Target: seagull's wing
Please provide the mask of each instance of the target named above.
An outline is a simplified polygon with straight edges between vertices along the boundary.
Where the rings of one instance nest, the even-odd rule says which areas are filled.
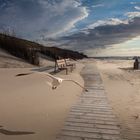
[[[63,81],[70,81],[76,84],[82,88],[86,91],[89,91],[79,83],[76,81],[69,79],[63,79]]]
[[[52,87],[52,84],[50,82],[46,81],[45,82],[45,83]]]
[[[46,82],[48,85],[52,87],[52,89],[56,89],[60,84],[60,82],[61,84],[64,79],[57,77],[54,76],[48,73],[44,72],[33,72],[29,73],[22,73],[15,76],[22,76],[32,74],[36,74],[34,73],[44,75],[50,77],[52,79],[52,83]]]
[[[64,79],[57,77],[54,76],[48,73],[42,72],[39,74],[43,74],[53,79],[53,83],[55,84],[56,82],[59,86],[60,82],[61,84]]]
[[[46,83],[48,84],[53,88],[51,89],[55,89],[62,83],[63,79],[58,77],[56,77],[48,73],[42,72],[39,74],[43,74],[51,78],[52,80],[52,82],[50,83]]]
[[[53,79],[57,79],[58,78],[48,73],[44,72],[37,72],[37,73],[46,75],[47,76]]]

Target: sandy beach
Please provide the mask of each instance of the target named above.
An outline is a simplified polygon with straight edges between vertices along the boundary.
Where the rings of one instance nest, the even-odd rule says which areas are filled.
[[[76,100],[80,95],[82,93],[82,89],[73,83],[71,82],[65,82],[59,86],[57,90],[52,90],[51,87],[46,84],[45,81],[51,81],[48,77],[44,75],[34,74],[26,76],[20,77],[15,77],[15,75],[21,73],[30,72],[33,68],[0,68],[0,139],[3,140],[55,140],[56,136],[60,132],[66,117],[70,109],[72,104],[76,102]],[[65,75],[65,71],[61,72],[56,75],[62,78],[73,79],[84,85],[84,81],[80,75],[80,72],[84,65],[78,62],[76,68],[72,73]]]
[[[108,98],[114,110],[114,112],[117,116],[120,122],[123,137],[126,139],[132,140],[136,140],[140,139],[140,91],[140,85],[139,87],[140,81],[140,71],[138,70],[136,71],[132,70],[133,65],[133,61],[131,60],[97,60],[97,65],[101,75]]]
[[[140,0],[48,0],[0,0],[0,140],[140,140]]]
[[[16,74],[28,72],[36,68],[1,68],[0,71],[0,109],[1,113],[0,118],[0,139],[5,140],[32,140],[55,140],[57,136],[60,132],[63,126],[71,107],[76,101],[79,97],[82,92],[81,88],[70,82],[66,82],[59,86],[57,90],[53,90],[44,82],[51,80],[48,78],[38,74],[34,74],[26,76],[20,77],[15,77]],[[56,74],[56,76],[69,79],[73,79],[84,85],[84,81],[80,75],[80,72],[84,66],[84,64],[90,61],[94,65],[96,64],[98,68],[101,75],[106,93],[115,114],[119,120],[122,134],[122,138],[130,140],[138,140],[140,137],[140,97],[140,89],[139,85],[140,81],[140,71],[134,71],[132,68],[133,64],[133,60],[113,60],[86,60],[78,62],[76,68],[73,72],[68,75],[65,75],[65,71]]]

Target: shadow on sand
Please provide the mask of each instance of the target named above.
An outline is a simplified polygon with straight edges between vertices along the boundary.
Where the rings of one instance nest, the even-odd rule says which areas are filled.
[[[30,71],[42,72],[45,71],[50,71],[48,70],[53,71],[54,70],[54,66],[48,66],[46,67],[34,68]]]
[[[53,75],[60,72],[59,70],[54,71],[54,68],[52,67],[46,68],[48,67],[43,67],[45,68],[39,68],[31,69],[31,72],[24,73],[20,73],[14,76],[16,76],[16,77],[20,76],[24,76],[34,74],[36,72],[43,72],[48,71],[46,72]]]
[[[13,131],[2,128],[0,128],[0,133],[6,135],[26,135],[35,134],[35,132],[31,132],[23,131]],[[4,127],[2,126],[0,126],[0,127]]]
[[[47,67],[37,68],[31,69],[31,72],[24,73],[20,73],[14,76],[17,76],[15,77],[20,76],[24,76],[28,75],[33,74],[36,72],[43,72],[47,71],[49,73],[53,75],[54,74],[58,73],[60,71],[54,71],[54,67],[50,66],[51,67]]]

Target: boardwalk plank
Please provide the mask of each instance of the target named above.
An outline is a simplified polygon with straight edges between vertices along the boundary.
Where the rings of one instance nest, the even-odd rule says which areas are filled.
[[[117,130],[110,130],[95,128],[81,127],[70,126],[66,126],[62,129],[65,130],[75,131],[84,132],[97,133],[101,134],[99,133],[104,134],[109,134],[114,135],[112,134],[117,135],[121,133]]]
[[[58,140],[121,140],[120,129],[116,116],[113,113],[112,107],[111,107],[104,90],[103,83],[101,78],[96,67],[92,65],[88,64],[87,65],[81,73],[83,77],[85,82],[85,86],[89,91],[90,92],[85,92],[81,95],[76,104],[73,105],[66,120],[66,121],[61,133],[57,139]]]
[[[120,130],[120,128],[118,126],[109,124],[109,125],[95,124],[81,123],[77,122],[79,123],[73,122],[65,122],[65,126],[78,126],[88,128],[95,128],[99,129],[97,128],[104,129],[109,130],[107,129],[112,130]]]

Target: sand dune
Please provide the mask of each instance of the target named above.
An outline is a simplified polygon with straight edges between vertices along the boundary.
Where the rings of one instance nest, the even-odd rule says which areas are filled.
[[[129,140],[139,140],[140,138],[140,85],[140,71],[136,71],[132,70],[133,65],[133,61],[119,60],[104,60],[100,61],[97,61],[97,64],[104,82],[106,92],[115,112],[119,119],[121,124],[122,132],[123,137]]]
[[[52,90],[45,82],[46,80],[50,80],[48,77],[36,74],[20,77],[16,77],[14,76],[20,73],[29,72],[32,70],[29,68],[12,68],[8,69],[2,68],[0,70],[0,129],[0,140],[54,140],[57,135],[60,131],[71,106],[76,100],[83,90],[72,82],[65,82],[59,86],[57,90]],[[61,72],[57,74],[57,76],[68,79],[73,79],[79,82],[83,85],[84,84],[83,80],[80,75],[81,70],[84,65],[80,63],[77,63],[77,67],[73,73],[69,73],[69,75],[65,75],[65,72]]]
[[[12,55],[11,55],[5,51],[0,48],[0,68],[25,68],[23,67],[28,68],[34,67],[34,66],[28,63],[27,63],[23,60],[19,58],[15,57]]]
[[[46,80],[51,81],[48,77],[36,74],[20,77],[16,77],[14,76],[20,73],[30,72],[34,69],[36,72],[36,69],[26,68],[12,68],[8,69],[2,68],[0,70],[0,136],[0,140],[32,140],[55,140],[57,134],[59,134],[70,109],[73,103],[75,103],[77,99],[80,95],[82,91],[82,89],[73,83],[69,82],[65,82],[59,86],[57,90],[52,90],[45,82]],[[123,138],[129,140],[140,140],[140,85],[140,71],[136,71],[132,70],[133,61],[119,60],[96,60],[97,65],[101,74],[107,95],[117,117],[120,122],[122,133]],[[83,60],[77,63],[77,68],[73,73],[69,73],[69,75],[65,75],[65,72],[61,72],[56,75],[60,77],[68,79],[73,79],[79,82],[83,85],[85,83],[80,75],[81,70],[87,62],[95,64],[93,62],[94,60]],[[52,65],[52,64],[47,62],[46,64]]]

